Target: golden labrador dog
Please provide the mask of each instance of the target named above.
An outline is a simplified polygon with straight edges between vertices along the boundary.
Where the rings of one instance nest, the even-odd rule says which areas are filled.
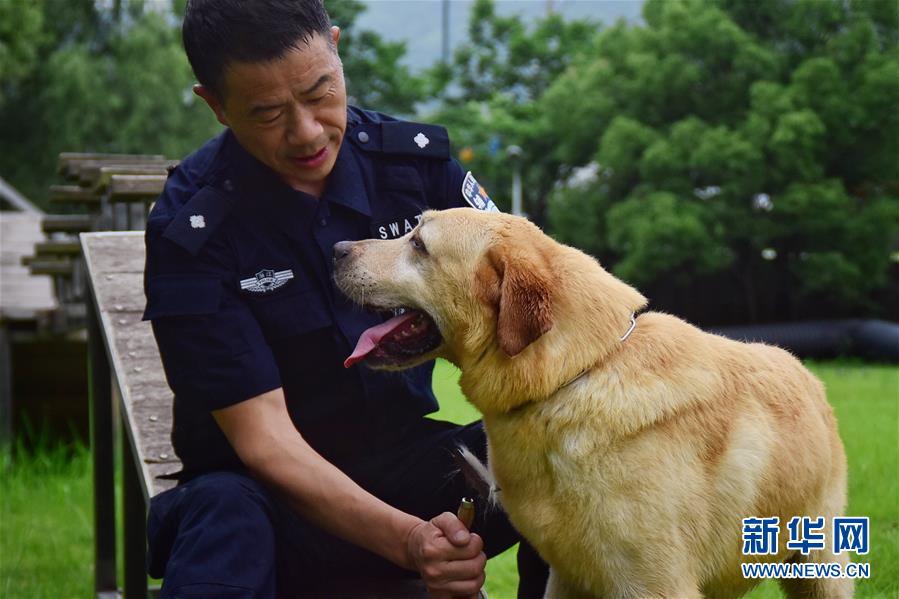
[[[357,303],[376,309],[406,308],[406,312],[364,333],[346,365],[362,361],[373,367],[401,369],[441,356],[460,367],[463,394],[482,413],[489,446],[489,468],[497,483],[499,500],[514,524],[552,567],[547,597],[737,597],[759,581],[742,577],[741,561],[848,563],[847,553],[832,554],[830,519],[843,514],[846,498],[846,460],[834,417],[820,382],[789,353],[769,345],[740,343],[704,332],[671,315],[654,312],[636,314],[647,300],[582,252],[555,242],[523,218],[462,208],[425,214],[416,229],[399,240],[343,242],[335,246],[335,279],[340,289]],[[777,516],[781,529],[776,555],[743,555],[743,518]],[[787,522],[794,516],[826,517],[826,549],[804,554],[786,548]],[[851,597],[851,579],[792,579],[782,585],[790,597]]]

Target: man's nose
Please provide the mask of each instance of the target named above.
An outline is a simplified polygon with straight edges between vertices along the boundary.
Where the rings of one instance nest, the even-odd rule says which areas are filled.
[[[304,107],[296,107],[289,122],[287,134],[289,142],[295,145],[305,145],[318,140],[323,131],[323,127],[316,117],[315,112]]]
[[[336,265],[346,258],[350,253],[354,244],[352,241],[342,241],[335,244],[333,248],[333,260],[335,265]]]

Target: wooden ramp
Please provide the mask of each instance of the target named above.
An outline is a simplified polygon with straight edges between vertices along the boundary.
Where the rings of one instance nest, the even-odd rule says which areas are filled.
[[[43,214],[39,212],[22,212],[2,211],[0,215],[0,319],[34,319],[38,313],[56,308],[57,302],[53,294],[52,282],[48,276],[33,276],[27,267],[22,265],[22,258],[34,252],[35,244],[45,240],[41,227]]]
[[[114,432],[119,416],[123,433],[121,437],[124,523],[125,595],[129,597],[147,596],[147,581],[145,571],[146,545],[146,514],[149,498],[173,486],[175,481],[157,478],[181,469],[170,443],[173,395],[166,382],[150,324],[141,320],[144,309],[143,274],[145,255],[143,232],[101,232],[81,234],[80,239],[88,276],[87,318],[91,385],[91,443],[94,466],[96,553],[96,589],[99,596],[117,593],[114,503]]]
[[[141,320],[145,305],[143,277],[145,255],[143,232],[101,232],[81,234],[81,240],[89,276],[90,287],[100,321],[104,344],[110,359],[115,390],[120,394],[122,415],[129,438],[140,459],[142,490],[147,499],[173,486],[175,482],[157,477],[180,470],[180,463],[174,454],[170,441],[173,395],[167,384],[150,324]]]

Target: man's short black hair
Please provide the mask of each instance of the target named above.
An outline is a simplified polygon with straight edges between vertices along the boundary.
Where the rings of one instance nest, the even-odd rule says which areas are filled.
[[[310,40],[314,34],[321,34],[330,44],[330,19],[323,5],[323,0],[188,0],[182,27],[182,38],[186,53],[198,82],[212,91],[219,99],[223,99],[225,70],[233,62],[259,63],[277,59]]]

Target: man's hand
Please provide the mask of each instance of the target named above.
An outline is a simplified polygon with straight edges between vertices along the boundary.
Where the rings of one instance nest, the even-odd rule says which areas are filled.
[[[428,522],[421,522],[412,529],[407,540],[407,547],[410,561],[420,573],[431,595],[435,597],[454,597],[476,598],[485,580],[484,570],[487,558],[483,552],[483,540],[476,534],[470,533],[462,522],[454,515],[447,511]]]

